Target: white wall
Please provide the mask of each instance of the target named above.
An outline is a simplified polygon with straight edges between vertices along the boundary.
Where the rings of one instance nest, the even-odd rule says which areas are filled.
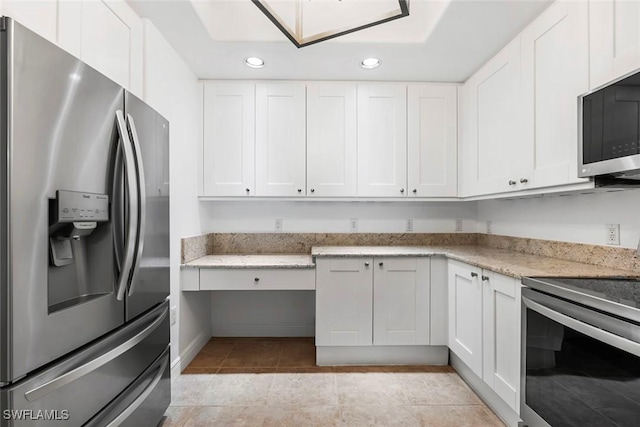
[[[620,233],[621,247],[636,248],[640,235],[640,190],[626,190],[591,194],[580,194],[564,196],[547,196],[536,198],[513,200],[491,200],[478,202],[478,232],[486,233],[486,220],[492,220],[493,234],[563,241],[599,245],[606,245],[606,224],[620,224]]]
[[[208,338],[210,321],[209,315],[210,303],[208,298],[201,298],[195,293],[183,293],[179,291],[180,237],[200,234],[199,204],[197,197],[198,180],[197,171],[197,148],[200,113],[200,92],[196,77],[150,21],[144,19],[144,100],[170,121],[170,174],[171,188],[170,217],[171,305],[178,307],[178,324],[171,327],[172,357],[173,362],[186,351],[194,346],[196,341],[201,340],[203,335]]]
[[[405,232],[406,219],[414,219],[414,232],[435,233],[455,232],[455,219],[463,219],[463,232],[476,232],[477,202],[350,202],[290,201],[210,201],[200,202],[200,212],[203,232],[275,232],[275,218],[282,219],[282,232],[314,232],[345,233],[349,232],[349,218],[358,218],[358,232],[387,232],[400,233]]]

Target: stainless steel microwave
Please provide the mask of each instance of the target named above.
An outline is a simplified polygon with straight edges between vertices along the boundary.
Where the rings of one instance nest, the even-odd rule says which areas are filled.
[[[640,72],[614,82],[604,87],[579,97],[579,130],[578,159],[578,177],[590,177],[602,175],[611,175],[616,177],[636,179],[640,180]]]

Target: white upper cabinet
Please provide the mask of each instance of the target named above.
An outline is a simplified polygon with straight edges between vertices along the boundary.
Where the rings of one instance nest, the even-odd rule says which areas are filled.
[[[250,196],[254,194],[255,122],[255,87],[253,83],[208,82],[203,85],[204,95],[202,165],[202,196]]]
[[[419,85],[408,86],[408,96],[407,123],[408,133],[407,152],[408,196],[413,197],[455,197],[457,193],[457,88],[453,86]]]
[[[591,89],[595,89],[613,80],[623,76],[640,68],[640,2],[625,0],[589,0],[589,30],[590,60],[590,83]]]
[[[519,112],[521,63],[520,54],[520,38],[518,37],[489,61],[464,84],[461,93],[461,147],[460,174],[462,178],[461,196],[471,196],[509,191],[522,185],[517,178],[527,178],[527,171],[523,169],[521,158],[523,151],[521,130],[519,125],[521,118]]]
[[[305,196],[306,181],[305,160],[305,85],[298,83],[262,83],[256,85],[256,196]]]
[[[2,0],[0,3],[0,9],[1,15],[9,16],[41,36],[54,43],[57,41],[57,18],[59,2],[47,0],[35,0],[31,1],[19,0]]]
[[[577,178],[578,112],[578,96],[589,90],[589,71],[588,6],[587,2],[558,1],[553,4],[522,33],[522,84],[523,90],[522,107],[524,114],[522,137],[528,141],[529,150],[524,152],[524,156],[530,163],[530,167],[533,171],[532,186],[544,187],[583,182],[588,180]]]
[[[124,0],[80,0],[71,2],[67,1],[59,1],[58,22],[58,43],[62,47],[139,97],[143,96],[143,26],[141,20]]]
[[[402,84],[371,84],[358,86],[358,117],[357,121],[358,173],[358,196],[371,197],[401,197],[406,195],[407,172],[406,105],[406,86]]]
[[[356,116],[357,112],[355,84],[328,83],[309,83],[307,89],[307,195],[321,197],[352,197],[356,195],[356,160]]]

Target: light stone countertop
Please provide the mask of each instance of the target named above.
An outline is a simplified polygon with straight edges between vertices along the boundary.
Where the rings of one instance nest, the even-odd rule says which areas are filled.
[[[310,255],[292,254],[250,255],[208,255],[182,265],[182,268],[215,268],[248,269],[315,268],[315,258],[332,257],[374,257],[409,256],[413,257],[430,256],[442,256],[516,278],[527,277],[640,277],[640,272],[610,268],[567,260],[481,246],[457,246],[313,246]]]
[[[312,255],[316,257],[401,256],[443,256],[482,268],[488,269],[498,273],[517,278],[528,277],[640,277],[640,273],[634,271],[617,269],[554,258],[480,246],[426,246],[422,247],[364,246],[347,246],[343,247],[331,246],[312,247]]]
[[[208,255],[182,265],[182,268],[216,268],[255,269],[286,268],[298,269],[303,268],[315,268],[315,264],[311,255],[290,254],[279,254],[277,255]]]

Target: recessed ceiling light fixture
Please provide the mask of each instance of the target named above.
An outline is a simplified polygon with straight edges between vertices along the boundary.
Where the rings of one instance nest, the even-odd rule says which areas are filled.
[[[343,1],[339,0],[251,0],[281,32],[298,48],[306,46],[408,16],[409,12],[409,0]]]
[[[377,58],[369,57],[371,58],[366,58],[361,61],[361,67],[365,69],[372,69],[377,68],[380,64],[380,60]]]
[[[250,67],[253,68],[263,68],[265,64],[263,59],[256,57],[249,57],[245,59],[245,64]]]

